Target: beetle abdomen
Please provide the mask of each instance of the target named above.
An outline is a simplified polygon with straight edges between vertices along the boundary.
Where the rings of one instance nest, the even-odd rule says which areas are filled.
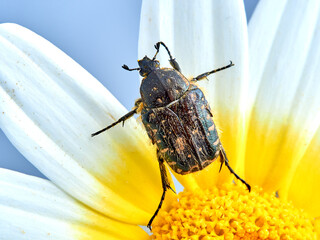
[[[220,144],[218,134],[213,121],[209,106],[202,92],[199,88],[195,88],[186,92],[179,100],[168,107],[157,108],[149,110],[145,108],[142,113],[142,120],[153,143],[157,145],[160,154],[164,158],[174,171],[180,174],[185,174],[201,170],[215,160],[219,154]]]

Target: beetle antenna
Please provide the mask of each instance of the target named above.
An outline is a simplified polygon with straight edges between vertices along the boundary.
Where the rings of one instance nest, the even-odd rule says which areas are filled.
[[[125,64],[121,67],[124,69],[128,71],[131,71],[138,70],[138,71],[142,69],[138,68],[135,68],[131,69],[126,65]]]

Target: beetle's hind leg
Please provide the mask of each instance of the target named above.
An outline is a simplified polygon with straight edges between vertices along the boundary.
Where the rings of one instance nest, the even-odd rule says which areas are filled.
[[[251,186],[244,180],[237,175],[234,171],[229,164],[229,162],[227,158],[226,153],[223,147],[221,145],[220,154],[221,162],[220,171],[223,164],[224,163],[232,174],[239,180],[244,184],[245,184],[249,192],[251,191]]]
[[[162,157],[158,155],[158,159],[161,176],[162,185],[163,191],[160,202],[156,210],[151,218],[148,223],[147,227],[151,230],[151,226],[154,219],[157,215],[158,213],[161,208],[163,202],[165,198],[166,192],[169,188],[170,189],[175,193],[176,192],[172,189],[168,180],[166,168],[164,164],[164,161]]]
[[[198,81],[202,80],[211,74],[215,73],[217,72],[228,68],[233,66],[235,65],[231,62],[233,61],[230,61],[230,64],[220,68],[213,70],[209,72],[204,72],[206,73],[201,74],[198,76],[192,79],[191,81]]]
[[[164,46],[168,54],[170,59],[169,60],[170,65],[176,70],[180,72],[181,72],[180,66],[179,65],[175,59],[176,58],[173,58],[167,46],[162,42],[157,42],[155,45],[156,50],[157,50],[155,55],[152,60],[156,60],[155,59],[160,49],[160,45]]]
[[[95,136],[113,127],[119,123],[122,122],[124,126],[124,122],[135,114],[138,113],[141,107],[142,101],[141,97],[140,99],[137,99],[135,103],[135,106],[132,111],[129,112],[123,116],[115,122],[108,126],[92,134],[91,133],[91,137]]]

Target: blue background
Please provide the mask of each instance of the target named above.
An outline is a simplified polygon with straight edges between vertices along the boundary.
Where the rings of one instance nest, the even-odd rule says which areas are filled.
[[[136,66],[140,14],[141,4],[141,0],[120,0],[116,1],[96,0],[87,1],[81,0],[58,0],[54,1],[32,0],[28,1],[14,0],[0,0],[0,23],[10,22],[19,24],[30,29],[48,40],[58,47],[80,64],[108,88],[111,92],[127,109],[131,109],[135,100],[139,95],[139,79],[138,74],[133,74],[131,79],[126,79],[128,75],[123,70],[121,67],[124,63],[130,66]],[[15,148],[8,140],[0,129],[0,168],[6,168],[36,176],[45,177],[28,162]],[[245,0],[247,19],[249,20],[254,10],[258,0]]]

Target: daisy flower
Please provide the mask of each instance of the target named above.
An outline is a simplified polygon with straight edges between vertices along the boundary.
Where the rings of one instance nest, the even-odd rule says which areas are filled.
[[[220,165],[218,160],[200,172],[183,176],[174,175],[184,187],[184,191],[176,195],[169,190],[164,205],[154,222],[152,236],[148,235],[139,225],[146,225],[157,207],[162,193],[160,175],[155,148],[150,142],[141,124],[133,118],[126,121],[124,128],[117,126],[92,139],[90,134],[117,120],[128,111],[96,80],[80,66],[49,42],[27,29],[14,24],[0,24],[0,126],[10,140],[24,156],[42,172],[50,181],[3,169],[0,170],[0,239],[227,239],[316,239],[319,233],[320,199],[319,187],[320,173],[319,149],[320,141],[320,105],[318,76],[320,49],[319,44],[320,2],[291,0],[281,2],[261,0],[247,28],[244,7],[242,1],[143,1],[140,26],[139,59],[145,55],[153,56],[155,43],[160,40],[165,42],[180,65],[183,74],[190,77],[224,65],[231,60],[236,64],[233,68],[221,72],[198,84],[205,92],[214,114],[215,123],[221,130],[220,137],[232,167],[254,188],[250,194],[225,168],[218,174]],[[168,64],[166,54],[159,54],[160,63],[164,66]]]

